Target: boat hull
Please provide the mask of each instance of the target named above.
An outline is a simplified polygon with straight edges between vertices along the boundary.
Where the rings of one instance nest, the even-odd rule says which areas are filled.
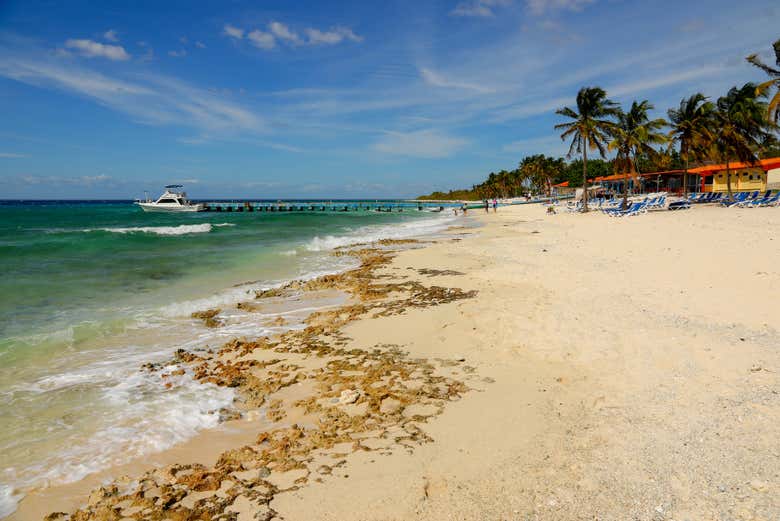
[[[201,204],[181,205],[165,205],[154,203],[144,203],[138,202],[137,205],[141,207],[144,212],[166,212],[170,213],[183,212],[200,212],[205,210],[205,205]]]

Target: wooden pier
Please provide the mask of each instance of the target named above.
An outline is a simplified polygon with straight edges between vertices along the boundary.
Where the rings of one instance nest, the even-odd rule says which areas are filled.
[[[403,212],[413,212],[427,210],[435,210],[443,206],[441,204],[431,205],[419,203],[400,203],[378,202],[374,203],[340,202],[280,202],[276,203],[244,201],[218,202],[204,202],[204,212],[249,212],[282,213],[299,212],[297,213],[332,212],[384,212],[388,213]]]

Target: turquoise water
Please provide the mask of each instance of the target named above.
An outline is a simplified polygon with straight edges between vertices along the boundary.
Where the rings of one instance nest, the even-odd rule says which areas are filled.
[[[228,390],[197,384],[184,374],[173,388],[164,388],[137,371],[143,362],[166,359],[179,347],[195,349],[238,335],[258,335],[272,332],[259,317],[228,317],[227,327],[211,331],[189,317],[193,311],[214,307],[234,308],[234,303],[251,297],[253,291],[294,279],[346,268],[353,260],[328,254],[336,246],[385,238],[415,236],[443,230],[450,218],[412,210],[401,213],[203,213],[181,214],[145,213],[130,203],[54,202],[50,203],[0,203],[0,517],[9,513],[27,489],[79,478],[102,467],[124,462],[127,458],[161,450],[217,423],[213,410],[229,404],[233,396]],[[163,427],[151,420],[163,413],[170,419]]]

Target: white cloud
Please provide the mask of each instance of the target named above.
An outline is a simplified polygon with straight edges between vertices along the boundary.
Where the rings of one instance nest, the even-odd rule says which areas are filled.
[[[454,16],[475,17],[490,17],[494,16],[494,8],[509,5],[512,0],[467,0],[457,4],[450,14]]]
[[[349,27],[337,26],[325,31],[313,28],[305,29],[306,38],[305,40],[295,31],[285,24],[277,21],[271,21],[267,27],[267,31],[256,29],[245,33],[244,30],[228,24],[224,26],[224,33],[232,38],[241,39],[245,36],[255,46],[261,49],[268,50],[275,48],[278,41],[294,47],[304,45],[332,45],[340,43],[346,40],[357,42],[363,41],[363,37],[357,34]]]
[[[238,39],[242,39],[244,36],[244,30],[230,25],[226,24],[223,29],[224,34],[232,38]]]
[[[4,152],[0,152],[0,158],[25,158],[29,156],[22,154]]]
[[[178,58],[179,57],[183,57],[187,55],[187,51],[184,49],[182,49],[177,51],[175,50],[168,51],[168,55],[172,57]]]
[[[397,132],[389,132],[371,147],[375,150],[386,154],[426,158],[441,158],[451,156],[469,142],[461,138],[447,135],[435,130],[420,130],[405,133]]]
[[[312,28],[307,28],[305,31],[308,37],[308,43],[312,45],[318,45],[322,44],[327,45],[337,44],[346,39],[355,42],[361,42],[364,38],[354,33],[349,27],[335,27],[327,31],[322,31]]]
[[[201,48],[201,49],[206,48],[206,45],[203,43],[199,41],[196,41],[195,43],[196,47]]]
[[[299,45],[303,43],[298,34],[291,30],[290,30],[288,26],[280,22],[272,21],[268,26],[271,33],[281,40],[285,41],[293,45]]]
[[[256,47],[267,50],[274,48],[276,43],[275,38],[272,34],[258,30],[255,30],[249,33],[248,33],[247,37]]]
[[[428,68],[421,68],[420,73],[423,80],[428,84],[437,87],[462,89],[485,93],[495,92],[495,90],[489,87],[463,82],[453,80],[446,78],[440,74]]]
[[[116,30],[112,29],[107,31],[103,34],[104,39],[105,39],[112,42],[118,42],[119,40],[118,34]]]
[[[265,130],[264,120],[255,113],[224,99],[221,95],[208,92],[173,78],[156,75],[135,76],[136,80],[132,82],[106,76],[88,69],[68,64],[67,68],[56,62],[14,57],[0,53],[0,75],[26,84],[70,92],[92,99],[101,105],[129,115],[139,123],[151,125],[174,125],[195,128],[207,135],[228,135],[242,132],[259,133]]]
[[[596,0],[526,0],[527,7],[532,14],[538,15],[542,15],[548,12],[563,10],[576,11],[580,11],[586,6],[594,2]]]
[[[127,60],[131,57],[122,46],[104,44],[86,39],[68,39],[65,43],[66,47],[77,50],[83,55],[89,57],[103,57],[112,60],[117,60],[122,61]]]

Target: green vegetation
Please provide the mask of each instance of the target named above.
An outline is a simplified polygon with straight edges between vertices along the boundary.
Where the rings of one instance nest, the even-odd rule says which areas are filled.
[[[761,69],[769,75],[771,79],[757,86],[757,96],[766,96],[773,87],[776,89],[774,95],[767,106],[768,118],[772,123],[776,123],[780,115],[780,38],[773,45],[777,69],[764,64],[754,53],[746,58],[750,63]]]
[[[709,126],[715,106],[702,94],[697,93],[681,101],[678,109],[669,109],[667,113],[670,121],[669,125],[670,129],[668,136],[669,141],[672,145],[675,143],[679,144],[679,154],[684,162],[684,172],[683,185],[684,195],[687,195],[688,181],[688,171],[691,159],[700,160],[705,158],[707,145],[713,138]]]
[[[616,115],[616,122],[609,131],[613,138],[609,145],[610,150],[617,150],[617,154],[613,164],[616,171],[634,174],[634,178],[639,173],[638,158],[643,155],[649,158],[655,157],[659,152],[651,145],[660,145],[667,141],[667,136],[659,131],[667,125],[665,120],[661,118],[650,120],[648,114],[654,107],[648,100],[640,102],[633,101],[629,112],[618,111]],[[623,209],[628,208],[628,185],[626,181],[624,188]]]
[[[611,120],[620,114],[616,103],[608,99],[605,91],[598,87],[585,87],[579,90],[576,100],[577,111],[567,107],[557,110],[556,114],[571,118],[571,122],[555,125],[555,130],[562,130],[561,139],[571,138],[568,156],[581,153],[583,158],[583,185],[587,186],[587,167],[588,163],[587,154],[589,150],[596,151],[604,158],[606,149],[606,142],[610,134],[615,131],[615,123]],[[588,212],[588,194],[586,189],[583,196],[584,212]]]
[[[780,155],[777,120],[780,116],[780,70],[766,65],[755,54],[746,58],[749,62],[767,73],[771,79],[758,85],[747,83],[740,87],[734,87],[713,103],[701,93],[682,99],[678,107],[667,111],[669,121],[662,118],[650,119],[649,113],[655,108],[648,100],[634,101],[626,113],[599,87],[583,87],[576,96],[576,108],[563,107],[555,112],[569,120],[554,126],[561,132],[561,140],[571,140],[567,159],[536,154],[523,158],[514,170],[491,172],[485,181],[468,189],[437,192],[418,198],[432,200],[478,200],[497,197],[504,198],[536,194],[550,194],[553,186],[567,181],[570,188],[581,187],[593,178],[617,173],[637,175],[641,173],[683,168],[683,189],[687,194],[688,170],[692,164],[725,163],[728,173],[732,162],[739,161],[754,164],[761,157],[776,157]],[[780,66],[780,39],[773,44],[778,68]],[[624,183],[624,205],[628,203],[628,183]],[[588,159],[588,152],[600,154],[601,159]],[[614,158],[606,160],[607,150],[616,152]],[[587,212],[587,190],[583,207]],[[775,89],[770,102],[765,100]],[[732,198],[729,175],[728,192]]]

